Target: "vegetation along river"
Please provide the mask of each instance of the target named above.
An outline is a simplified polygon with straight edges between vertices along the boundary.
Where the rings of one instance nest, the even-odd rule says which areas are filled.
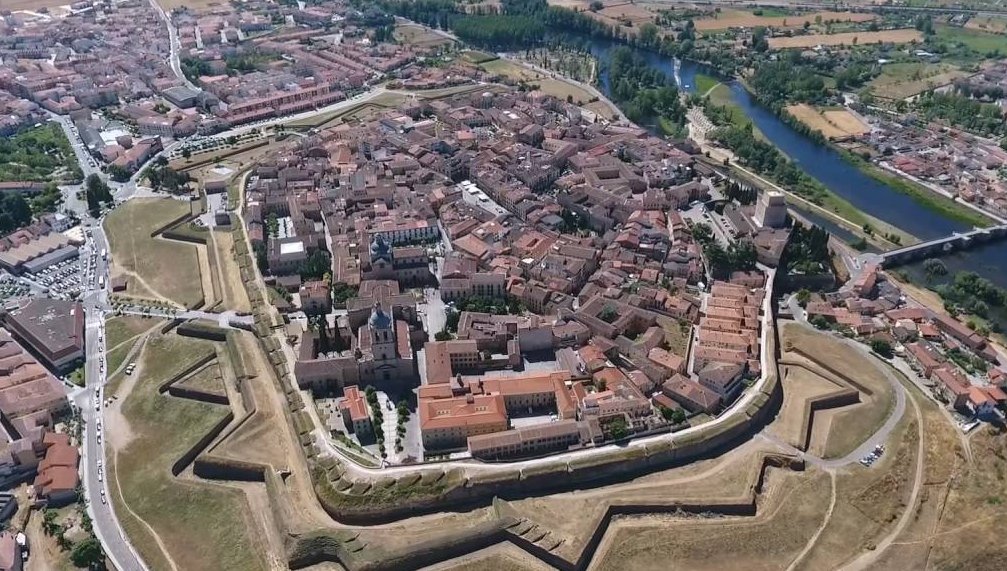
[[[795,130],[780,119],[770,110],[760,105],[739,82],[731,82],[729,86],[733,103],[739,107],[770,142],[775,145],[809,175],[868,215],[889,223],[923,240],[932,239],[968,229],[965,225],[927,207],[895,189],[863,173],[829,146],[820,144]],[[1007,288],[1007,243],[1002,242],[955,255],[947,263],[952,271],[967,268]],[[679,62],[653,52],[632,48],[650,64],[678,82],[681,89],[692,92],[696,90],[696,75],[703,72],[702,66],[688,61]],[[602,62],[608,61],[611,51],[624,44],[593,38],[589,41],[591,52]],[[609,88],[603,65],[599,89],[608,96]],[[916,277],[921,275],[911,266],[908,272]]]

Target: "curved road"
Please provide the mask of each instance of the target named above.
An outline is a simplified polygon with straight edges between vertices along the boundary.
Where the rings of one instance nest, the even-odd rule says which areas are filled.
[[[834,469],[855,463],[873,451],[876,445],[887,442],[896,425],[903,416],[906,409],[906,389],[888,366],[878,367],[892,388],[894,395],[895,403],[892,411],[881,426],[858,447],[843,457],[832,459],[824,459],[807,453],[765,432],[760,433],[760,437],[802,458],[810,464],[826,469]],[[866,347],[850,339],[842,338],[840,340],[864,355],[866,359],[876,359]],[[802,326],[814,329],[810,324],[799,322]]]
[[[312,433],[319,444],[331,454],[342,460],[345,467],[356,476],[363,478],[372,478],[395,474],[404,474],[456,468],[480,472],[511,472],[515,469],[522,469],[546,465],[563,465],[574,459],[595,458],[628,448],[638,448],[669,439],[673,440],[701,432],[728,421],[738,414],[742,414],[760,392],[769,377],[765,374],[726,411],[708,423],[673,433],[636,438],[623,445],[612,444],[533,459],[496,464],[489,464],[473,460],[458,460],[443,462],[430,466],[415,465],[374,468],[361,465],[334,445],[326,435],[326,431],[314,407],[306,407],[316,426]],[[763,371],[770,371],[769,360],[774,357],[767,352],[767,342],[772,320],[771,305],[774,301],[767,295],[763,304],[763,320],[761,334],[761,359]],[[294,356],[291,348],[284,341],[281,346],[292,367]],[[776,270],[763,267],[767,274],[767,289],[771,289]],[[291,376],[294,390],[300,390]]]

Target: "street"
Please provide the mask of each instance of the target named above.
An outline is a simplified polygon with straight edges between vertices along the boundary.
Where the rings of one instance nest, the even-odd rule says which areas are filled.
[[[84,423],[81,457],[82,483],[94,531],[110,560],[121,571],[144,571],[146,568],[138,554],[129,542],[115,515],[107,488],[108,478],[104,476],[99,483],[99,471],[104,469],[104,448],[98,441],[103,408],[100,403],[107,380],[104,356],[104,331],[105,313],[101,306],[107,303],[107,293],[96,286],[100,277],[108,275],[108,263],[97,255],[97,267],[90,280],[83,284],[84,292],[82,302],[85,312],[85,342],[86,346],[85,375],[86,390],[76,393],[74,402],[81,410]],[[108,248],[107,241],[102,228],[98,225],[92,228],[92,253]],[[87,216],[85,211],[81,216],[85,220]]]

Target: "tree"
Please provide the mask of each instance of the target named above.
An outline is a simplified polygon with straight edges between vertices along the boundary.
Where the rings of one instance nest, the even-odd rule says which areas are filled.
[[[330,257],[329,253],[324,250],[319,249],[312,253],[301,265],[299,273],[304,279],[321,279],[322,276],[331,269]]]
[[[181,152],[181,156],[186,159],[189,159],[191,156],[191,150],[187,147],[183,147],[182,151]]]
[[[598,318],[607,323],[612,323],[617,319],[619,315],[617,310],[613,306],[607,305],[601,310],[602,311],[598,314]]]
[[[55,521],[58,514],[54,509],[46,508],[43,512],[43,530],[45,534],[51,536],[56,534],[60,528],[60,525]]]
[[[89,210],[93,216],[97,216],[102,203],[112,202],[112,196],[108,186],[97,173],[92,173],[87,178],[85,182],[85,193],[87,205]]]
[[[0,198],[0,232],[6,233],[16,229],[30,222],[32,217],[30,207],[22,195],[18,193],[4,193]]]
[[[936,276],[943,276],[948,273],[948,269],[946,265],[942,260],[935,258],[929,258],[924,261],[923,267],[928,279],[932,279]]]
[[[870,341],[871,350],[885,358],[891,358],[893,355],[893,349],[890,343],[887,340],[876,338]]]
[[[452,339],[453,335],[445,328],[435,334],[435,341],[447,341]]]
[[[103,567],[103,563],[104,555],[100,544],[96,538],[91,537],[74,545],[71,555],[71,560],[76,567],[87,568]]]
[[[618,440],[624,438],[629,435],[628,427],[624,418],[620,417],[617,417],[608,423],[607,427],[610,435],[613,440]]]
[[[129,170],[119,165],[112,164],[107,167],[107,172],[112,179],[117,182],[125,182],[129,180],[131,174]]]
[[[806,308],[810,300],[811,296],[811,292],[805,288],[798,291],[796,296],[799,304],[802,308]]]
[[[597,12],[604,9],[604,3],[600,0],[593,0],[590,4],[589,8],[593,12]]]
[[[451,332],[457,331],[458,326],[460,318],[460,312],[452,309],[447,311],[446,316],[446,329]]]

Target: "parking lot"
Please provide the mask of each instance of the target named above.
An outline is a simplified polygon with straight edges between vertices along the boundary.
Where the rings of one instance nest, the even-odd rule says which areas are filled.
[[[27,296],[30,292],[30,287],[18,279],[5,273],[0,276],[0,299],[6,299]]]
[[[81,264],[86,262],[79,258],[67,260],[52,265],[35,274],[26,274],[27,278],[41,286],[51,297],[58,299],[75,299],[80,295],[83,281],[81,273]]]

